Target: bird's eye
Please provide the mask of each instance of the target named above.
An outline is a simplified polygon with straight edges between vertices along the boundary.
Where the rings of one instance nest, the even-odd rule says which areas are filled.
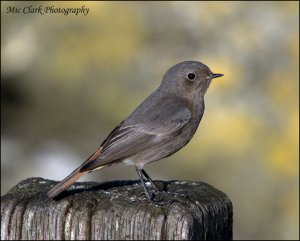
[[[193,73],[189,73],[187,76],[189,80],[194,80],[195,78],[195,74]]]

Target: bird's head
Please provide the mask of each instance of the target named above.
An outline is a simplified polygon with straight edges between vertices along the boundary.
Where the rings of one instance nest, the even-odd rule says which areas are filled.
[[[207,90],[210,84],[212,79],[223,76],[223,74],[215,74],[205,65],[200,62],[194,61],[185,61],[175,65],[168,70],[164,76],[161,84],[160,88],[164,91],[175,94],[181,97],[188,98],[203,97]]]

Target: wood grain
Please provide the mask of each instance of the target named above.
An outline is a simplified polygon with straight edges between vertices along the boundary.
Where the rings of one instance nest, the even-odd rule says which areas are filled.
[[[185,194],[187,199],[167,193],[156,197],[165,200],[171,199],[173,201],[161,207],[154,205],[147,200],[138,181],[117,181],[102,183],[87,182],[74,184],[54,200],[47,197],[46,193],[56,182],[40,178],[30,178],[21,182],[14,187],[5,195],[1,197],[1,240],[24,240],[28,239],[37,240],[63,240],[67,239],[74,240],[177,240],[232,240],[232,203],[224,193],[207,184],[199,182],[172,181],[166,182],[154,181],[159,187],[169,191]]]

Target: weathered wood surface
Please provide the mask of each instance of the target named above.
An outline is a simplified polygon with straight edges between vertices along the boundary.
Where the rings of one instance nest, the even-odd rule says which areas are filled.
[[[189,198],[175,197],[169,194],[163,195],[162,198],[173,198],[173,202],[160,207],[151,204],[146,198],[138,181],[116,181],[99,184],[91,182],[76,183],[60,195],[57,200],[50,200],[45,193],[57,182],[40,178],[31,178],[21,182],[10,190],[7,194],[1,197],[1,240],[13,239],[17,240],[24,239],[40,240],[44,239],[101,240],[115,240],[119,239],[126,240],[171,240],[232,240],[232,203],[225,194],[209,185],[201,182],[194,182],[172,181],[168,182],[154,181],[158,186],[166,190],[184,193]]]

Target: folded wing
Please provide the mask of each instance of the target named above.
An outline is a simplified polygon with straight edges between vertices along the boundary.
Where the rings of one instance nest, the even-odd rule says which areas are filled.
[[[178,135],[183,127],[191,120],[191,112],[180,98],[173,97],[160,99],[160,102],[156,102],[149,107],[135,114],[135,112],[125,120],[120,123],[108,136],[100,146],[101,152],[98,158],[87,162],[81,167],[80,171],[91,171],[102,166],[110,165],[116,162],[118,162],[139,152],[153,145],[164,141],[168,138]]]

